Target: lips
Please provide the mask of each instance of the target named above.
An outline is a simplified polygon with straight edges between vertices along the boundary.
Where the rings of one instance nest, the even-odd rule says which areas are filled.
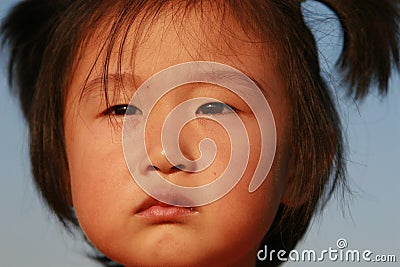
[[[197,209],[190,207],[182,207],[170,205],[159,201],[152,198],[148,198],[140,204],[134,216],[145,218],[150,220],[154,222],[164,222],[162,221],[168,222],[179,221],[185,217],[193,215],[198,213]]]

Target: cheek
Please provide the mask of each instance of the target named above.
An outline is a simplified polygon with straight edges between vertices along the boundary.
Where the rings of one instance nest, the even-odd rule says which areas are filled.
[[[288,160],[289,148],[287,136],[287,126],[285,123],[285,116],[282,114],[275,113],[275,119],[277,139],[276,150],[272,166],[266,178],[261,186],[255,191],[251,193],[247,190],[253,177],[254,171],[259,162],[260,148],[260,138],[254,133],[257,133],[256,125],[252,124],[248,125],[250,136],[251,151],[248,168],[240,184],[234,190],[238,191],[237,196],[233,196],[234,198],[241,199],[241,204],[243,209],[247,209],[247,217],[243,216],[246,224],[251,225],[250,230],[254,236],[258,238],[263,237],[269,229],[276,215],[277,210],[280,204],[286,188],[288,177]]]
[[[237,254],[244,253],[248,251],[256,252],[260,242],[269,229],[274,219],[286,187],[287,177],[287,161],[288,147],[286,143],[286,139],[282,137],[278,139],[277,149],[273,165],[267,177],[259,188],[251,194],[248,189],[253,176],[254,171],[257,165],[260,152],[260,139],[257,135],[257,125],[248,122],[246,125],[249,135],[251,150],[247,169],[239,183],[229,193],[219,200],[211,204],[208,208],[212,211],[214,216],[210,217],[209,224],[213,226],[209,229],[212,235],[224,237],[219,240],[220,246],[225,248],[229,251],[236,250]],[[283,128],[278,131],[278,136],[285,136]],[[238,248],[244,248],[239,251]]]
[[[279,164],[275,163],[267,178],[261,186],[255,192],[249,193],[248,188],[251,176],[247,173],[235,188],[221,199],[209,205],[204,207],[207,213],[207,219],[204,224],[207,228],[207,234],[208,242],[213,244],[213,250],[218,251],[221,258],[227,258],[244,257],[248,254],[251,259],[257,253],[261,241],[269,229],[276,215],[285,186],[285,180],[279,171]]]
[[[124,194],[130,195],[129,191],[133,182],[129,177],[123,156],[121,142],[116,136],[112,139],[110,129],[104,129],[95,125],[89,125],[82,120],[78,118],[72,127],[66,127],[67,152],[69,165],[72,199],[74,208],[80,224],[83,230],[89,237],[102,235],[101,232],[104,218],[115,218],[115,207],[119,207],[120,211],[124,210],[127,205],[123,202]]]

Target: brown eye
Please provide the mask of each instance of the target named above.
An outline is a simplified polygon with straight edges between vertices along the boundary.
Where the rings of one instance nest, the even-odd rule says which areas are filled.
[[[125,104],[121,104],[119,105],[115,105],[108,108],[104,113],[106,115],[122,116],[127,115],[141,115],[142,113],[142,111],[138,108],[136,106]]]
[[[196,112],[197,115],[216,115],[230,113],[234,112],[234,109],[230,106],[221,102],[212,102],[204,104],[197,109]]]

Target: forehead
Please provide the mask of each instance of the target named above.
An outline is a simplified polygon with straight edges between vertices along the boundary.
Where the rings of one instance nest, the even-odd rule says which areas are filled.
[[[134,20],[115,19],[115,16],[110,16],[102,20],[86,37],[77,60],[72,82],[75,88],[77,83],[105,75],[119,73],[128,74],[139,84],[157,72],[174,65],[190,61],[212,61],[227,64],[237,68],[270,89],[276,88],[276,81],[278,77],[276,69],[276,56],[270,42],[265,42],[265,36],[261,36],[239,21],[235,15],[227,8],[217,8],[209,3],[187,7],[169,5],[155,13],[147,12],[137,14]]]

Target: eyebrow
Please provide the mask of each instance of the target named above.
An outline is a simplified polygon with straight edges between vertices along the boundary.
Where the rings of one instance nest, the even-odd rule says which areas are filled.
[[[220,71],[216,71],[212,72],[209,73],[213,75],[218,75],[218,77],[232,78],[237,79],[240,81],[245,81],[243,89],[251,89],[254,87],[250,87],[246,85],[247,83],[248,82],[244,80],[242,76],[238,75],[238,73],[234,71],[224,70]],[[267,90],[265,90],[264,86],[251,75],[247,73],[243,72],[244,75],[248,78],[264,93],[265,97],[269,98],[269,94]],[[251,90],[242,91],[240,86],[239,88],[236,88],[236,90],[240,90],[244,95],[249,95],[252,93]]]
[[[130,88],[134,93],[144,81],[140,76],[130,73],[110,73],[105,76],[99,76],[95,78],[85,81],[82,91],[81,97],[82,99],[92,94],[95,89],[99,89],[99,86],[103,87],[106,84],[116,84],[120,85],[129,84]],[[238,79],[243,81],[242,77],[233,71],[218,71],[210,72],[209,74],[218,76],[219,77],[233,78]],[[268,93],[262,85],[255,78],[248,74],[244,73],[268,98]],[[248,95],[251,94],[250,90],[245,91],[241,90],[243,93]],[[107,87],[107,92],[109,89],[114,90],[115,86]],[[250,89],[247,85],[245,88]]]
[[[124,86],[125,84],[129,84],[129,87],[133,86],[135,90],[136,90],[143,80],[140,76],[129,73],[109,73],[109,74],[96,77],[92,79],[87,79],[84,84],[81,95],[81,98],[84,98],[93,93],[96,89],[100,89],[98,88],[107,85],[107,92],[110,88],[112,91],[115,87],[114,86],[108,87],[109,84],[116,85]]]

